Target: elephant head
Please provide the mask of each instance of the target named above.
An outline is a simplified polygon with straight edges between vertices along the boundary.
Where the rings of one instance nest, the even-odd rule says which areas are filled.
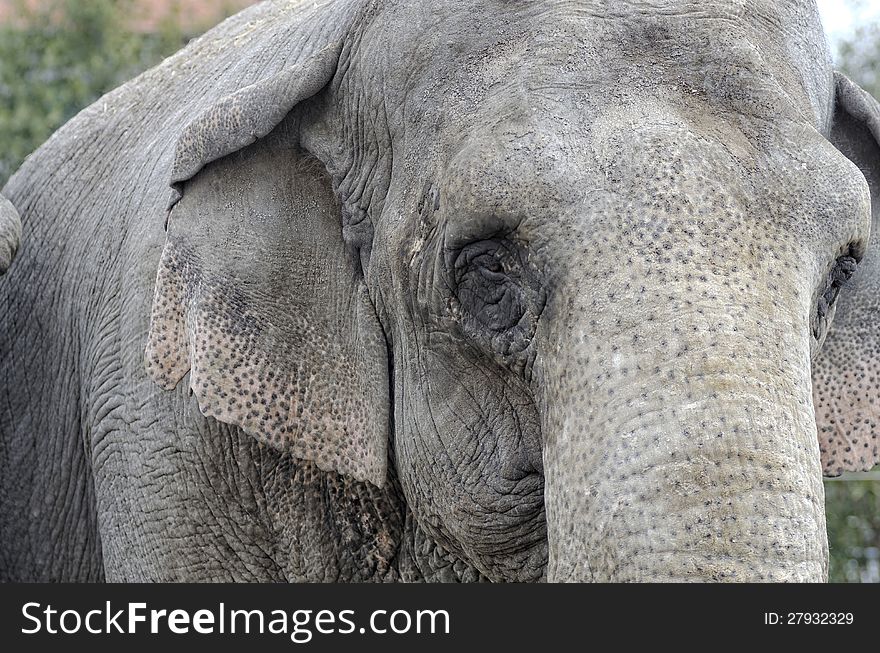
[[[296,10],[278,2],[271,34],[284,34],[289,53],[279,57],[277,38],[237,65],[261,66],[261,77],[194,117],[177,141],[167,239],[158,274],[145,364],[155,381],[171,390],[185,377],[201,411],[319,469],[378,486],[396,478],[422,541],[436,544],[459,564],[494,580],[822,580],[827,571],[822,472],[876,462],[873,366],[873,282],[869,237],[878,169],[878,104],[831,69],[814,2],[726,2],[574,3],[480,1],[463,12],[459,2],[338,1]],[[849,327],[829,366],[819,368],[820,443],[813,406],[811,362],[825,338],[839,299]],[[840,439],[859,452],[843,456]],[[840,289],[854,275],[854,293]]]
[[[0,195],[0,275],[5,274],[16,255],[20,244],[21,230],[21,224],[19,216],[16,210],[9,201]]]

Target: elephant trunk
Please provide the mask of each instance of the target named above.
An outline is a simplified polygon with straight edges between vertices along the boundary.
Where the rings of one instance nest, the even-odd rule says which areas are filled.
[[[647,313],[621,304],[604,316],[573,306],[564,331],[556,334],[555,355],[542,366],[545,394],[544,429],[545,496],[549,544],[548,581],[823,581],[827,573],[827,543],[819,455],[810,392],[809,342],[801,305],[760,314],[774,316],[759,322],[752,307],[731,300],[720,310],[686,312],[677,302]],[[626,314],[643,316],[627,325]]]

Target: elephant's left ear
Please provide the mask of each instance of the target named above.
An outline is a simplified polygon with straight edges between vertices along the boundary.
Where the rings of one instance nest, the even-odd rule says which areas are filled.
[[[341,46],[331,43],[289,68],[220,100],[188,124],[178,139],[171,180],[174,191],[167,240],[158,271],[145,362],[149,374],[163,388],[172,390],[189,371],[189,385],[203,414],[235,426],[269,446],[330,471],[381,486],[385,481],[390,423],[387,343],[365,285],[359,257],[343,239],[342,210],[325,166],[299,145],[300,129],[310,112],[302,104],[322,90],[334,77]]]
[[[843,74],[835,73],[836,103],[831,138],[832,143],[861,169],[870,187],[873,217],[870,241],[864,259],[839,298],[832,327],[824,345],[813,364],[813,393],[823,469],[826,475],[836,476],[845,471],[867,471],[880,462],[880,305],[880,144],[880,104]]]

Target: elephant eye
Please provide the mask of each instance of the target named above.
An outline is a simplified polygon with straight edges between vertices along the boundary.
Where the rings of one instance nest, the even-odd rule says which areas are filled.
[[[819,341],[826,332],[829,326],[829,314],[833,308],[842,289],[850,279],[857,269],[861,256],[853,246],[848,252],[838,257],[826,278],[817,302],[816,313],[816,324],[813,335]]]
[[[827,281],[827,287],[821,299],[821,303],[829,306],[835,302],[841,289],[849,280],[857,268],[858,262],[852,255],[847,254],[837,259]]]
[[[455,263],[455,281],[456,295],[463,309],[485,327],[493,331],[500,332],[505,331],[517,325],[522,318],[525,311],[522,290],[519,284],[517,265],[510,253],[506,248],[490,241],[483,241],[466,246],[459,254]]]
[[[540,310],[538,286],[525,264],[525,254],[518,245],[504,239],[489,239],[470,243],[459,250],[452,261],[452,271],[455,307],[465,330],[474,335],[488,336],[492,341],[493,348],[506,354],[521,350],[527,346],[534,329],[534,323]]]

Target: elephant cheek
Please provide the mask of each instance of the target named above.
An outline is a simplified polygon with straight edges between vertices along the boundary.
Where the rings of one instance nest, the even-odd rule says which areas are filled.
[[[627,350],[616,337],[582,340],[559,359],[581,361],[581,365],[547,364],[547,395],[544,425],[545,496],[549,545],[548,581],[823,581],[827,573],[827,545],[824,516],[824,499],[809,382],[808,344],[781,334],[779,341],[764,337],[765,349],[746,358],[741,352],[755,351],[756,333],[747,338],[740,327],[738,339],[700,341],[698,336],[648,344]]]

